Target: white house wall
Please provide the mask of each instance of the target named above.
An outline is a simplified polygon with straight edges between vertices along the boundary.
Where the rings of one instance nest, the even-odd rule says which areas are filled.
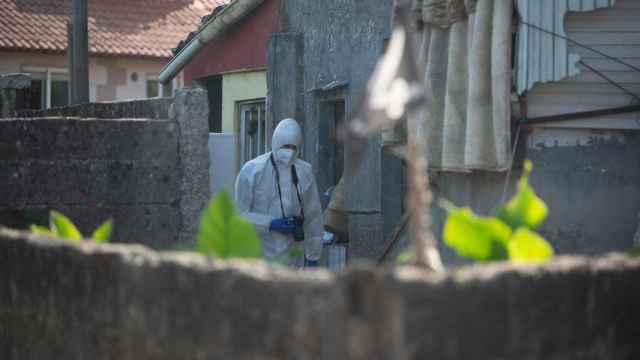
[[[146,82],[147,78],[157,79],[157,75],[164,64],[164,60],[155,60],[109,57],[91,57],[89,63],[90,101],[117,101],[121,100],[146,98]],[[0,52],[0,74],[24,72],[28,69],[67,69],[67,57],[63,54],[53,54],[18,52],[6,52]],[[182,82],[181,74],[175,81],[174,88],[181,87]]]

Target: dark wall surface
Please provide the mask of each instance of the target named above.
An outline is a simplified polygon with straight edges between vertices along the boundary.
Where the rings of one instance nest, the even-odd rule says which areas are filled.
[[[208,111],[207,92],[200,90],[181,90],[172,98],[100,103],[90,103],[41,111],[22,112],[20,118],[0,120],[0,225],[24,229],[34,223],[47,225],[49,209],[61,211],[77,224],[84,235],[89,236],[98,225],[110,217],[114,217],[114,240],[121,242],[141,242],[148,245],[166,247],[177,243],[194,243],[201,213],[209,200]]]
[[[67,118],[0,119],[0,143],[4,145],[0,155],[0,225],[23,228],[32,223],[47,224],[49,209],[55,209],[67,215],[79,226],[84,235],[88,235],[104,220],[113,216],[115,223],[114,240],[129,242],[143,239],[149,244],[168,244],[175,241],[178,230],[177,188],[178,184],[177,132],[175,123],[167,120],[120,119],[116,120]]]
[[[357,266],[337,275],[323,270],[293,271],[256,262],[223,262],[188,253],[157,253],[140,246],[77,244],[0,229],[0,358],[5,359],[401,359],[637,359],[640,355],[640,307],[640,260],[614,254],[603,258],[562,257],[540,266],[517,266],[504,263],[463,268],[438,275],[409,267],[391,269]]]

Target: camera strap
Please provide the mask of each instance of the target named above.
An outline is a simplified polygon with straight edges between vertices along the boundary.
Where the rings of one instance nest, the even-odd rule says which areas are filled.
[[[279,197],[282,216],[284,218],[286,217],[283,204],[282,197],[282,193],[280,183],[280,176],[279,171],[274,159],[273,153],[270,153],[270,160],[275,172],[277,188]],[[303,220],[304,218],[304,211],[303,204],[299,190],[298,184],[299,180],[295,166],[292,164],[291,174],[292,176],[292,182],[294,185],[299,202],[300,208],[300,213]]]

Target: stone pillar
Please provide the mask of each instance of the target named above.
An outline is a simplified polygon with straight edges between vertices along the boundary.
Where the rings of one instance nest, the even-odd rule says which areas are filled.
[[[302,60],[303,52],[303,43],[300,34],[294,33],[274,33],[269,40],[267,48],[267,79],[269,103],[269,113],[272,131],[279,121],[285,118],[295,118],[305,129],[303,90],[304,85]]]
[[[15,116],[16,104],[16,94],[18,89],[22,89],[30,87],[31,83],[31,79],[29,75],[25,74],[7,74],[9,75],[0,76],[0,118],[7,118]]]
[[[183,243],[195,243],[201,216],[207,205],[210,197],[209,182],[209,170],[208,135],[209,125],[208,121],[209,109],[207,91],[200,89],[182,90],[177,92],[170,113],[171,120],[175,121],[178,132],[178,199],[179,227],[178,242]]]

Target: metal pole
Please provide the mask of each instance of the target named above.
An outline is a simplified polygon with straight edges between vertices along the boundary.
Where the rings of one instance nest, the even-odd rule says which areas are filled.
[[[72,21],[67,21],[67,35],[68,39],[67,54],[68,67],[69,85],[68,89],[69,93],[68,95],[69,105],[75,103],[75,87],[76,89],[74,78],[74,70],[75,68],[73,58],[73,28]]]
[[[85,103],[89,102],[89,78],[88,55],[88,13],[87,4],[88,0],[72,0],[72,11],[73,17],[72,21],[73,29],[73,63],[74,67],[72,76],[74,82],[72,85],[76,89],[71,91],[76,95],[72,101],[73,104]]]

